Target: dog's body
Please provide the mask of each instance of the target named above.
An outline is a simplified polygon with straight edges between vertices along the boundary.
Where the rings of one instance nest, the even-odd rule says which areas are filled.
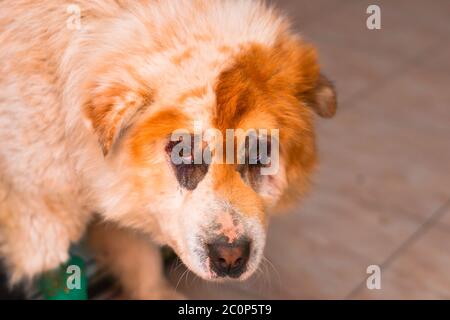
[[[302,195],[315,162],[315,153],[311,109],[328,116],[334,113],[334,92],[325,78],[320,75],[314,50],[291,33],[284,18],[262,4],[250,1],[188,0],[167,1],[83,0],[71,1],[73,11],[59,1],[36,1],[19,0],[0,2],[0,253],[10,270],[13,283],[52,269],[67,260],[69,245],[81,238],[96,212],[105,220],[149,234],[156,243],[171,245],[192,271],[207,279],[219,278],[220,272],[212,265],[211,256],[203,247],[217,234],[231,244],[243,239],[250,244],[248,264],[235,276],[245,280],[257,267],[264,247],[267,214],[295,194]],[[256,177],[250,170],[243,172],[228,164],[211,164],[200,169],[196,167],[180,168],[169,163],[165,152],[169,134],[180,127],[192,130],[194,122],[221,130],[228,128],[280,129],[280,169],[277,175],[266,178]],[[155,251],[141,235],[123,234],[117,227],[92,226],[91,243],[101,258],[107,262],[135,297],[165,297],[170,290],[159,290],[163,284],[156,272],[146,272],[149,263],[160,264]],[[79,22],[75,14],[79,8],[81,14]]]

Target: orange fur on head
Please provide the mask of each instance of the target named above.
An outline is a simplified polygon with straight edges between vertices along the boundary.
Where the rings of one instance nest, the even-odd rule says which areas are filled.
[[[176,130],[189,127],[189,119],[185,114],[175,108],[163,109],[157,113],[152,115],[142,123],[138,124],[132,131],[129,141],[129,145],[131,152],[131,156],[134,164],[145,165],[151,160],[153,150],[152,147],[155,142],[168,142],[171,134]]]
[[[286,205],[286,200],[291,200],[303,194],[308,184],[308,177],[316,162],[314,131],[311,110],[318,110],[310,97],[314,96],[320,80],[325,78],[320,75],[316,52],[313,47],[298,40],[280,37],[275,46],[269,47],[254,45],[240,53],[231,67],[221,73],[216,89],[217,103],[215,125],[222,130],[233,128],[280,129],[280,151],[285,161],[288,188],[281,202]],[[335,110],[335,104],[329,105],[325,103],[321,107]]]
[[[98,65],[90,71],[83,85],[84,91],[83,111],[97,136],[104,155],[107,155],[116,141],[132,123],[139,113],[141,113],[152,103],[154,95],[154,91],[139,74],[136,70],[139,66],[133,66],[120,54],[108,54],[98,59]]]

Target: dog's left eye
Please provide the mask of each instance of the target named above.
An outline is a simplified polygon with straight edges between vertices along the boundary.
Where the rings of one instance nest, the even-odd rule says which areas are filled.
[[[268,166],[270,163],[270,155],[266,154],[258,154],[255,156],[249,157],[248,164],[250,166]]]
[[[251,139],[247,138],[245,142],[245,146],[241,152],[241,163],[243,162],[249,166],[266,166],[270,165],[271,150],[271,146],[270,142],[267,138],[263,138]]]
[[[209,165],[203,161],[199,164],[194,164],[194,155],[195,149],[191,146],[190,148],[178,148],[182,142],[181,140],[179,141],[170,141],[166,147],[166,151],[170,157],[170,162],[180,186],[188,190],[193,190],[197,187],[198,183],[202,180],[208,171]],[[200,150],[196,150],[198,152],[203,152]]]
[[[244,149],[241,149],[241,156],[245,158],[241,160],[241,164],[237,165],[236,170],[240,173],[241,177],[246,183],[250,185],[256,190],[257,190],[261,181],[261,168],[270,166],[270,162],[271,150],[270,140],[266,139],[263,140],[259,139],[247,139],[245,144]]]

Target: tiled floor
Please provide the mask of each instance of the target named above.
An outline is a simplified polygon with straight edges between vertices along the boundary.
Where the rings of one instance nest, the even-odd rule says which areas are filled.
[[[315,178],[315,186],[311,194],[292,214],[272,220],[266,253],[269,262],[264,263],[261,273],[247,282],[221,285],[204,282],[182,268],[170,272],[174,284],[191,298],[240,298],[244,299],[263,298],[313,299],[324,298],[402,299],[415,298],[450,298],[450,41],[450,2],[446,0],[427,1],[423,0],[370,1],[350,0],[272,0],[294,17],[296,28],[319,47],[324,72],[336,82],[340,102],[338,114],[334,119],[317,121],[321,167]],[[371,32],[365,25],[368,4],[380,4],[383,29]],[[373,264],[381,266],[381,290],[366,289],[366,268]]]

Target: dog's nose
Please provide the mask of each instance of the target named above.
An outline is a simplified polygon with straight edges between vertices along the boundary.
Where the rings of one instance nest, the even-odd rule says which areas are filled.
[[[209,254],[211,268],[218,276],[223,277],[228,276],[233,278],[237,278],[245,271],[250,252],[250,241],[246,239],[240,239],[231,243],[221,240],[219,240],[207,245]]]

